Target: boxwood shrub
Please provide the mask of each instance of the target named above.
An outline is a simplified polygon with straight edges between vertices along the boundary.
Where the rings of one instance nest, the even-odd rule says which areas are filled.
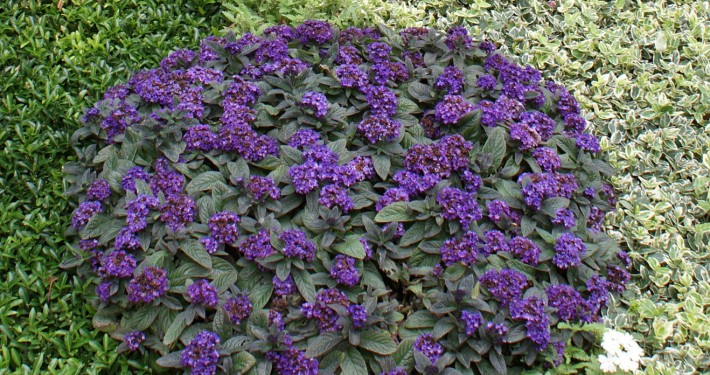
[[[294,28],[282,25],[267,28],[262,35],[207,37],[196,51],[178,50],[166,57],[158,68],[138,72],[126,83],[112,88],[84,115],[84,125],[72,137],[78,160],[65,167],[71,197],[78,202],[68,232],[76,238],[76,254],[63,265],[97,281],[94,326],[123,341],[119,351],[160,354],[156,364],[194,374],[237,373],[315,374],[498,373],[559,364],[566,345],[587,348],[595,339],[588,333],[564,329],[572,324],[598,321],[611,293],[621,292],[628,281],[629,259],[602,230],[603,216],[615,205],[613,189],[603,179],[614,172],[601,155],[597,138],[585,131],[585,121],[572,94],[531,67],[521,67],[498,52],[492,43],[473,39],[462,26],[442,32],[425,28],[409,28],[397,33],[383,27],[338,30],[323,21],[308,21]]]

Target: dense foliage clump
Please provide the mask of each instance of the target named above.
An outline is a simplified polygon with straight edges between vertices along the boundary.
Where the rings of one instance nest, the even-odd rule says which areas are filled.
[[[163,60],[159,68],[138,72],[126,84],[113,87],[85,116],[85,125],[73,137],[80,162],[67,166],[72,193],[80,203],[72,218],[71,234],[77,234],[79,253],[73,261],[81,275],[99,275],[96,325],[123,340],[122,351],[154,351],[163,355],[158,364],[204,374],[230,371],[276,373],[501,373],[539,363],[558,364],[567,343],[584,348],[594,338],[557,327],[558,322],[596,322],[611,293],[622,291],[629,280],[627,257],[601,229],[604,214],[615,205],[614,191],[601,178],[612,170],[601,158],[598,140],[587,132],[578,102],[563,86],[543,81],[540,71],[510,62],[489,42],[472,40],[465,28],[453,27],[443,34],[427,28],[408,28],[397,34],[385,28],[337,30],[324,21],[308,21],[295,28],[274,25],[259,35],[208,37],[198,51],[178,50]]]

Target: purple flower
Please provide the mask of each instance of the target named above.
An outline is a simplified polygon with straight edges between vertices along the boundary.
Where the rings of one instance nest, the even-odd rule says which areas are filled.
[[[363,89],[366,95],[366,99],[370,108],[370,113],[375,116],[379,115],[386,116],[392,116],[396,114],[396,112],[398,101],[395,93],[387,87],[381,86],[368,86]]]
[[[168,281],[166,271],[160,268],[152,266],[148,266],[142,269],[141,274],[130,280],[126,287],[129,301],[136,303],[143,302],[148,303],[165,294],[168,288]]]
[[[80,229],[84,228],[89,221],[95,214],[103,212],[103,208],[101,202],[95,201],[86,201],[81,203],[74,213],[72,217],[72,226],[76,229]]]
[[[500,252],[506,252],[510,250],[509,244],[507,239],[504,233],[497,230],[487,230],[484,235],[484,239],[483,254],[487,256],[493,254]]]
[[[238,325],[244,320],[248,318],[252,312],[253,306],[246,295],[241,295],[236,297],[230,298],[225,302],[223,306],[228,315],[229,319],[233,324]]]
[[[465,265],[469,265],[475,263],[479,251],[481,247],[481,242],[475,232],[466,232],[463,236],[458,239],[449,239],[444,242],[440,250],[442,260],[447,267],[457,263],[461,263]]]
[[[355,258],[350,257],[340,254],[338,254],[334,259],[330,269],[330,276],[339,283],[352,287],[358,283],[360,276],[355,265]]]
[[[415,341],[413,346],[416,351],[420,352],[426,356],[433,363],[437,361],[441,356],[444,352],[443,346],[435,341],[434,337],[430,334],[421,334]]]
[[[412,63],[412,64],[415,68],[419,67],[423,67],[425,64],[423,57],[423,55],[418,51],[409,51],[407,50],[402,52],[402,60],[404,60],[409,59]]]
[[[585,130],[587,122],[584,118],[577,114],[569,114],[563,117],[565,125],[565,130],[567,134],[572,135],[576,135],[581,133]]]
[[[593,322],[597,319],[600,309],[608,304],[609,300],[609,290],[610,286],[609,282],[597,275],[594,275],[588,279],[586,284],[588,295],[587,299],[584,304],[585,309],[581,317],[581,321],[586,323]]]
[[[185,49],[181,49],[173,52],[162,60],[160,63],[162,69],[167,72],[176,68],[190,64],[197,55],[194,51],[189,50]]]
[[[88,200],[93,201],[102,201],[108,198],[111,193],[111,189],[109,184],[106,180],[100,179],[94,181],[87,190],[86,196]]]
[[[284,323],[282,314],[275,310],[271,309],[268,314],[268,321],[269,325],[273,325],[276,326],[277,330],[280,332],[284,330],[285,328],[285,323]]]
[[[461,26],[455,26],[450,28],[447,32],[447,37],[445,43],[450,50],[454,50],[462,46],[465,49],[471,49],[473,46],[473,41],[468,34],[468,30]]]
[[[256,201],[262,202],[268,197],[275,200],[279,198],[281,194],[280,190],[278,188],[272,179],[268,177],[251,176],[248,183],[246,184],[246,188],[249,193],[250,197]]]
[[[133,200],[126,203],[126,209],[127,215],[126,222],[130,231],[135,233],[144,229],[147,225],[146,219],[151,209],[157,209],[160,202],[158,198],[142,194],[140,194]]]
[[[212,235],[212,238],[219,243],[224,244],[231,244],[236,241],[239,237],[237,224],[240,222],[240,218],[236,213],[228,211],[224,211],[213,214],[209,220],[208,225]]]
[[[297,165],[290,167],[289,172],[295,191],[299,194],[305,195],[314,190],[318,185],[318,164],[311,162],[307,162],[301,165]]]
[[[538,264],[541,250],[533,241],[527,238],[518,236],[519,237],[513,237],[509,242],[510,252],[517,257],[524,263],[534,266]]]
[[[146,339],[146,337],[144,333],[140,331],[133,331],[124,335],[123,340],[124,343],[130,351],[134,352],[138,350],[140,346]]]
[[[365,238],[360,238],[360,242],[365,250],[365,259],[371,259],[372,257],[372,248]],[[402,232],[404,232],[404,228],[402,227]],[[401,226],[405,225],[401,223],[397,223],[403,225]],[[401,233],[399,237],[402,237]]]
[[[336,71],[336,74],[339,79],[342,86],[350,88],[351,87],[362,88],[366,87],[368,83],[368,79],[366,74],[360,69],[358,65],[352,64],[341,65]]]
[[[395,202],[405,202],[409,201],[409,194],[404,189],[398,188],[391,188],[386,190],[384,194],[380,198],[376,204],[376,209],[378,212],[383,208]]]
[[[465,332],[467,336],[472,336],[476,331],[483,323],[483,317],[479,311],[472,312],[472,311],[465,310],[461,312],[461,321],[463,321],[465,325]]]
[[[139,237],[128,227],[123,227],[118,233],[114,241],[114,248],[118,250],[133,250],[137,249],[141,247],[141,242]]]
[[[624,266],[628,268],[631,266],[632,262],[630,258],[626,252],[624,251],[619,251],[617,254],[618,259],[621,261]]]
[[[349,313],[352,320],[353,326],[354,328],[359,329],[364,328],[367,318],[367,312],[365,308],[361,305],[357,304],[351,304],[347,309],[348,313]]]
[[[601,151],[600,146],[598,140],[594,135],[586,133],[580,133],[576,135],[576,143],[577,147],[583,150],[588,151],[592,153],[597,153]]]
[[[574,213],[570,210],[565,208],[561,208],[556,211],[555,217],[551,218],[551,223],[558,225],[563,225],[567,229],[571,229],[576,225],[575,220]]]
[[[328,110],[329,103],[325,95],[321,93],[317,92],[306,92],[303,96],[300,104],[306,108],[310,108],[313,112],[315,117],[321,119],[325,116]]]
[[[323,187],[320,192],[319,203],[329,208],[338,207],[342,210],[343,213],[347,213],[354,208],[354,201],[347,195],[348,189],[339,185],[331,184]]]
[[[223,104],[224,111],[220,119],[223,125],[230,125],[237,126],[245,132],[250,129],[247,125],[254,122],[256,118],[256,112],[251,108],[241,104],[231,101],[225,101]]]
[[[486,203],[488,211],[488,217],[491,221],[495,222],[499,222],[510,218],[511,214],[510,208],[506,202],[501,200],[494,200]]]
[[[121,184],[124,189],[131,192],[136,193],[135,182],[136,179],[142,180],[148,182],[150,176],[142,167],[136,166],[129,169],[123,177]]]
[[[189,68],[185,73],[191,82],[198,83],[202,85],[207,85],[211,83],[221,83],[224,77],[223,73],[219,70],[198,65],[196,65]]]
[[[333,31],[332,27],[327,21],[307,20],[296,28],[296,36],[302,43],[306,44],[310,42],[314,42],[319,45],[331,40],[333,36]]]
[[[463,89],[464,81],[464,77],[463,72],[459,69],[453,66],[446,67],[438,78],[434,86],[436,90],[442,91],[446,91],[448,95],[456,95],[461,93]]]
[[[496,51],[496,47],[495,46],[492,42],[487,41],[483,41],[479,43],[478,48],[482,50],[488,54],[490,54]]]
[[[270,351],[266,353],[266,358],[273,363],[276,373],[282,375],[317,375],[319,372],[319,364],[317,358],[307,358],[304,352],[300,351],[294,347],[291,347],[284,351]]]
[[[554,247],[556,254],[552,260],[553,264],[562,269],[566,269],[570,267],[574,267],[581,264],[581,255],[583,255],[586,249],[586,247],[581,239],[570,233],[565,233],[556,239]]]
[[[136,266],[136,261],[134,257],[122,250],[116,250],[103,257],[100,261],[101,265],[99,269],[99,273],[110,277],[123,278],[127,278],[131,277]]]
[[[276,38],[274,39],[261,41],[260,45],[254,52],[254,61],[258,63],[275,62],[289,57],[288,50],[288,45],[287,41],[281,38]]]
[[[216,52],[212,48],[208,42],[213,42],[218,44],[224,47],[227,39],[214,36],[209,36],[201,42],[199,54],[199,59],[200,63],[204,63],[208,61],[216,60],[219,58]]]
[[[487,322],[486,329],[490,335],[492,335],[495,341],[499,343],[504,342],[504,338],[508,332],[508,327],[503,323],[499,323],[497,324],[493,322]]]
[[[533,156],[536,161],[543,171],[549,172],[553,172],[561,167],[561,162],[559,157],[556,152],[552,149],[547,147],[537,147],[533,152]]]
[[[110,298],[111,294],[112,282],[108,281],[102,281],[96,288],[96,295],[98,296],[99,300],[103,302],[107,302]]]
[[[468,166],[469,160],[469,154],[473,147],[472,143],[465,140],[461,135],[456,134],[446,136],[442,138],[437,142],[429,145],[415,144],[406,151],[404,162],[404,166],[407,171],[414,172],[424,176],[432,175],[447,179],[451,174],[451,172],[464,170]]]
[[[516,122],[510,126],[510,138],[520,142],[519,149],[523,151],[529,150],[538,146],[542,142],[541,136],[537,133],[535,129],[524,122]]]
[[[395,367],[397,368],[391,369],[392,370],[382,372],[380,375],[408,375],[408,372],[404,369],[400,367]]]
[[[338,314],[328,305],[341,305],[347,308],[350,304],[345,294],[337,289],[329,288],[327,289],[321,289],[316,296],[316,301],[312,303],[306,302],[301,307],[301,311],[307,319],[316,319],[318,327],[321,333],[340,330],[343,327],[337,322],[338,318]]]
[[[204,113],[204,97],[203,93],[204,89],[203,87],[193,87],[186,90],[181,91],[177,94],[179,102],[175,109],[179,111],[185,112],[185,117],[198,119],[202,117]]]
[[[307,162],[311,162],[316,164],[319,171],[326,171],[337,164],[339,157],[336,153],[331,150],[328,146],[324,145],[316,145],[303,152],[303,159]]]
[[[388,61],[392,48],[388,44],[379,42],[373,42],[367,46],[368,52],[368,56],[371,61],[375,63],[380,63]]]
[[[276,275],[272,279],[272,283],[274,287],[274,293],[278,296],[285,296],[290,295],[298,291],[297,290],[293,277],[290,274],[286,279],[282,281]]]
[[[607,201],[608,203],[612,208],[613,209],[616,205],[616,199],[613,187],[611,185],[607,184],[603,184],[602,191],[603,195],[606,196]]]
[[[208,125],[198,125],[187,128],[183,138],[186,143],[186,150],[198,150],[207,152],[217,148],[219,142],[216,134],[212,132]]]
[[[264,36],[268,36],[273,35],[279,38],[281,38],[287,41],[290,41],[296,38],[295,30],[291,27],[286,25],[277,25],[271,26],[266,28],[263,33]]]
[[[524,112],[520,114],[520,122],[525,124],[534,130],[538,134],[539,134],[542,141],[547,141],[553,134],[556,124],[554,120],[544,113],[540,112]]]
[[[192,284],[187,287],[187,292],[193,304],[200,304],[206,307],[215,307],[218,302],[218,291],[216,287],[209,283],[209,281],[205,279],[198,279]]]
[[[510,306],[511,317],[516,320],[526,320],[527,337],[536,345],[537,351],[542,351],[548,346],[550,339],[549,319],[547,315],[544,311],[544,301],[535,297],[529,298],[514,302]]]
[[[555,349],[557,356],[554,361],[552,365],[557,366],[561,365],[563,360],[565,351],[566,343],[564,342],[553,342],[552,344]]]
[[[371,39],[376,40],[381,38],[381,35],[377,29],[370,27],[366,28],[348,27],[340,33],[338,41],[341,45],[344,44],[354,42],[352,41],[361,42],[368,40],[366,39]]]
[[[132,85],[135,91],[145,102],[150,103],[159,104],[163,106],[171,106],[174,95],[179,89],[179,85],[172,78],[172,74],[159,69],[138,71],[129,81],[129,84]]]
[[[608,288],[610,291],[614,291],[620,293],[624,291],[627,283],[631,281],[631,276],[627,270],[621,267],[613,265],[607,265],[607,274]]]
[[[593,206],[590,209],[590,213],[586,223],[590,231],[595,232],[601,232],[604,223],[605,213],[599,207]]]
[[[130,94],[131,90],[128,84],[118,84],[107,89],[103,96],[103,99],[119,99],[123,100]]]
[[[182,352],[180,359],[180,363],[184,366],[190,368],[190,374],[195,375],[212,375],[216,374],[219,357],[218,347],[220,343],[220,338],[216,333],[206,330],[197,334],[189,343]]]
[[[261,91],[258,86],[237,76],[233,76],[234,81],[230,83],[226,90],[224,92],[224,101],[222,105],[226,107],[237,105],[248,106],[255,103],[261,94]]]
[[[349,64],[360,65],[363,61],[361,57],[357,48],[351,45],[345,45],[339,47],[338,55],[335,60],[336,63],[342,65]]]
[[[504,305],[509,305],[511,302],[519,300],[525,288],[527,288],[529,281],[525,275],[517,271],[509,269],[503,269],[499,271],[491,270],[480,277],[479,280],[484,287],[497,299]]]
[[[400,35],[404,42],[405,47],[408,47],[412,41],[421,40],[429,34],[430,29],[426,27],[410,27],[400,31]]]
[[[457,123],[464,115],[474,110],[475,106],[467,102],[464,97],[457,95],[445,95],[443,100],[436,105],[435,110],[435,115],[437,120],[444,124],[449,125]]]
[[[476,86],[484,90],[492,90],[496,87],[497,83],[497,79],[492,75],[487,74],[479,77],[476,82]]]
[[[467,229],[472,222],[481,219],[483,215],[473,195],[457,188],[447,187],[440,190],[437,196],[437,202],[443,209],[441,216],[445,219],[459,221],[463,229]]]
[[[383,63],[377,63],[371,66],[370,70],[369,70],[373,77],[373,82],[379,85],[384,85],[390,80],[395,80],[396,76],[396,72],[393,65],[387,61]]]
[[[268,229],[262,229],[257,234],[251,235],[238,244],[237,248],[242,255],[248,260],[252,261],[256,259],[262,259],[267,257],[275,252],[275,249],[271,246],[270,239],[270,233]]]
[[[314,260],[316,247],[314,243],[307,238],[305,232],[295,229],[283,231],[279,236],[279,239],[284,242],[284,254],[288,257],[297,257],[300,259],[310,262]]]
[[[207,252],[209,255],[216,253],[219,247],[219,243],[216,241],[211,237],[202,237],[204,238],[200,238],[200,242]]]
[[[307,147],[312,147],[318,144],[321,140],[319,133],[311,129],[300,129],[293,134],[289,139],[288,144],[290,146],[298,149],[302,151]]]
[[[374,144],[384,140],[390,142],[394,140],[399,136],[401,127],[402,127],[401,123],[386,116],[380,115],[375,115],[366,118],[359,123],[357,127],[358,132],[364,136],[370,143]]]
[[[192,197],[188,195],[177,194],[175,195],[171,195],[166,198],[166,203],[160,208],[161,212],[160,220],[166,223],[169,228],[174,232],[183,227],[194,220],[196,205]]]
[[[96,239],[85,239],[79,241],[78,246],[81,250],[85,252],[89,252],[98,248],[100,244],[98,240]]]
[[[168,159],[162,158],[155,162],[155,167],[156,173],[150,177],[149,184],[154,195],[158,195],[161,191],[167,196],[174,194],[179,194],[182,190],[184,182],[184,177],[182,174],[172,171],[168,166]]]
[[[560,320],[567,322],[573,321],[579,318],[579,314],[578,309],[582,306],[583,300],[581,294],[569,285],[552,285],[547,288],[546,292],[548,296],[548,305],[557,309],[556,313]]]

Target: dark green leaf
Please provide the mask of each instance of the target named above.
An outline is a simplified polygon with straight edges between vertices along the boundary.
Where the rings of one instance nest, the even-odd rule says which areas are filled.
[[[380,355],[389,355],[393,353],[397,350],[397,346],[390,336],[386,331],[378,329],[369,329],[361,333],[361,338],[360,347]]]
[[[315,301],[316,293],[315,287],[311,279],[310,274],[306,271],[295,268],[293,268],[292,273],[293,278],[296,285],[299,291],[303,297],[307,302],[311,302]]]
[[[308,345],[306,352],[306,356],[311,357],[319,357],[327,353],[335,348],[338,344],[344,340],[344,338],[340,332],[329,332],[314,337],[309,340]]]
[[[359,375],[368,373],[367,366],[365,360],[362,355],[358,350],[353,347],[348,347],[345,351],[345,355],[342,360],[340,367],[343,375]]]
[[[482,148],[482,152],[492,156],[492,168],[497,169],[501,164],[506,154],[506,130],[501,127],[496,127],[488,131],[488,138]]]
[[[345,255],[358,259],[364,259],[366,255],[366,252],[358,236],[349,236],[342,242],[335,244],[334,249],[338,252]]]
[[[374,220],[379,223],[398,222],[403,222],[416,220],[415,219],[414,215],[410,214],[407,202],[395,202],[385,207],[376,215]]]
[[[198,264],[203,267],[207,269],[212,269],[212,264],[211,257],[204,247],[199,241],[191,240],[184,244],[181,249],[186,255]]]
[[[386,181],[389,173],[391,164],[389,155],[374,154],[372,157],[374,168],[377,174],[381,179]]]
[[[189,194],[194,196],[197,192],[201,191],[210,190],[214,188],[218,183],[224,184],[225,182],[224,178],[220,172],[214,171],[208,171],[202,173],[194,178],[187,186],[186,189]]]

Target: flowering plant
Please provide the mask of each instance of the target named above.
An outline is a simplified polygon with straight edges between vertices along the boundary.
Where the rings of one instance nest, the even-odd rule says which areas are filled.
[[[136,73],[126,84],[113,87],[85,116],[85,124],[72,138],[79,160],[66,166],[69,194],[79,201],[69,233],[78,239],[76,256],[64,262],[85,277],[99,275],[94,325],[124,341],[119,350],[160,353],[157,364],[205,375],[220,372],[299,374],[505,373],[539,363],[558,363],[569,338],[578,347],[592,345],[592,335],[556,328],[557,322],[594,322],[609,299],[609,292],[621,292],[629,279],[628,258],[602,230],[603,215],[614,206],[614,192],[601,178],[614,172],[602,159],[597,139],[586,132],[578,103],[566,89],[552,82],[543,83],[540,71],[510,62],[489,42],[474,41],[463,27],[455,27],[443,33],[424,28],[408,28],[397,34],[385,28],[335,30],[326,22],[308,21],[297,27],[273,26],[261,35],[207,37],[198,51],[179,50],[164,59],[158,68]]]
[[[600,354],[598,358],[601,370],[606,373],[615,373],[618,369],[625,372],[632,372],[638,370],[640,360],[643,355],[643,351],[630,333],[613,330],[608,330],[603,335],[601,346],[606,352],[606,354]]]

